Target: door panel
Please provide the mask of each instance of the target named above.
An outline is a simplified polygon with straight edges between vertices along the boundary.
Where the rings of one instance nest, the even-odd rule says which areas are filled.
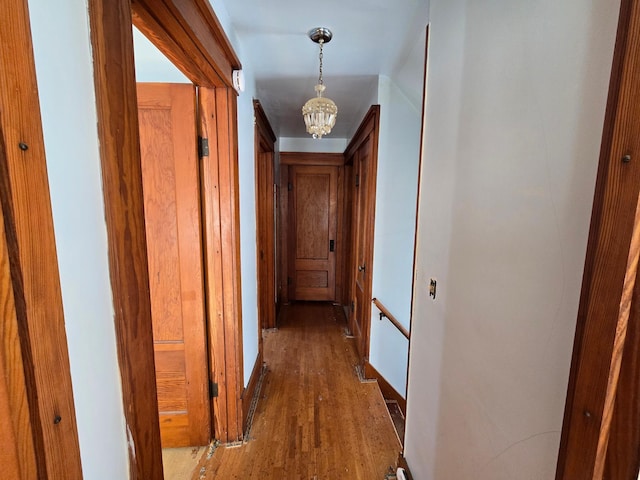
[[[367,297],[367,283],[370,279],[371,265],[367,265],[369,258],[367,236],[370,226],[371,217],[369,213],[368,196],[368,168],[371,156],[371,140],[367,138],[357,152],[355,163],[356,179],[354,179],[355,187],[355,253],[356,267],[354,272],[355,284],[354,312],[352,326],[352,332],[355,338],[360,358],[364,359],[368,357],[368,330],[370,307],[370,303]]]
[[[210,425],[205,330],[199,182],[196,143],[195,87],[191,85],[159,84],[138,84],[138,99],[146,232],[156,374],[162,444],[163,448],[207,444],[210,438]]]
[[[275,316],[276,302],[275,283],[276,285],[275,232],[274,172],[274,152],[266,150],[267,146],[260,142],[256,160],[256,206],[258,247],[258,309],[261,328],[269,329],[276,326]]]
[[[337,224],[337,184],[338,168],[333,166],[291,166],[291,179],[293,204],[291,210],[292,219],[290,224],[293,231],[293,258],[291,264],[293,268],[293,299],[298,300],[335,300],[335,247]]]
[[[348,163],[352,164],[351,200],[353,205],[352,216],[353,221],[351,235],[353,245],[349,267],[349,276],[352,282],[349,288],[351,303],[351,312],[349,316],[349,327],[355,339],[360,361],[364,364],[368,359],[370,342],[372,273],[373,247],[376,191],[377,152],[379,125],[379,106],[374,105],[370,109],[345,153]]]

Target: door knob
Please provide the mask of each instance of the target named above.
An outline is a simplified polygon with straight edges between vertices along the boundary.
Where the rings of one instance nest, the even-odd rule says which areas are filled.
[[[361,271],[365,271],[366,267],[365,265],[358,265],[358,271],[363,272]]]

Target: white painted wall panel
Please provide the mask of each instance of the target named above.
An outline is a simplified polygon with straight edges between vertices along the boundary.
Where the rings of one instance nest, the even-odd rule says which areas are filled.
[[[395,318],[409,331],[413,268],[414,241],[415,235],[421,117],[418,105],[412,104],[391,79],[383,76],[379,77],[378,102],[381,106],[379,139],[372,286],[372,296],[380,300]],[[372,307],[370,362],[380,373],[401,395],[405,396],[408,356],[408,342],[387,319],[380,321],[377,308]]]
[[[432,0],[425,144],[420,206],[417,275],[410,364],[406,456],[415,477],[425,479],[513,480],[521,478],[550,479],[554,478],[581,282],[619,3],[602,0],[556,2],[549,0],[536,2],[504,0],[479,3],[465,0]],[[438,278],[438,297],[434,302],[427,297],[426,286],[430,277]]]

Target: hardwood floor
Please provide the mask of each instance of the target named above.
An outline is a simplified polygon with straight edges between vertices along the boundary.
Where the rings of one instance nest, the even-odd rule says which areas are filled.
[[[354,340],[344,336],[346,324],[342,310],[338,307],[321,303],[297,303],[283,308],[278,330],[266,331],[264,339],[265,358],[268,369],[248,440],[238,447],[218,447],[210,459],[203,459],[193,479],[356,479],[361,480],[384,479],[391,465],[395,467],[400,447],[377,383],[359,383],[354,367],[357,361]]]

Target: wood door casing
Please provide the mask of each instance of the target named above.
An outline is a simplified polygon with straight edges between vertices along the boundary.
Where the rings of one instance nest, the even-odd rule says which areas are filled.
[[[256,119],[255,132],[255,165],[257,248],[258,310],[260,329],[268,329],[276,327],[277,296],[276,291],[277,274],[276,247],[276,204],[274,151],[276,138],[259,101],[254,100],[254,114]],[[262,351],[262,336],[259,335],[259,350]]]
[[[222,84],[216,90],[226,90],[226,99],[220,101],[205,130],[210,138],[215,138],[217,147],[208,158],[202,161],[203,172],[209,174],[202,182],[212,190],[202,192],[208,219],[214,219],[216,224],[206,223],[207,230],[219,230],[218,243],[208,241],[216,235],[204,237],[209,253],[206,263],[208,284],[214,284],[215,290],[207,288],[207,299],[211,291],[220,292],[213,307],[207,302],[208,311],[218,319],[224,336],[209,335],[212,355],[227,359],[236,378],[242,378],[242,365],[235,362],[242,357],[241,332],[241,299],[239,293],[239,269],[232,268],[225,276],[217,275],[223,266],[238,264],[239,251],[238,192],[237,169],[232,166],[237,164],[237,102],[229,69],[224,79],[218,76],[220,59],[227,59],[236,70],[242,68],[209,2],[202,0],[183,0],[184,11],[173,10],[168,22],[153,16],[159,1],[152,7],[128,0],[91,0],[88,5],[98,121],[98,131],[111,282],[114,301],[114,320],[125,417],[128,429],[128,449],[131,480],[159,480],[163,479],[160,435],[157,418],[153,349],[146,251],[134,60],[133,56],[132,9],[136,26],[169,58],[180,57],[187,61],[178,64],[187,77],[203,91],[203,86]],[[238,403],[240,383],[230,381],[219,385],[219,397],[213,401]],[[221,431],[230,433],[220,441],[239,440],[236,416],[220,417]],[[218,178],[227,183],[223,194],[218,188]],[[202,67],[213,66],[213,75]],[[13,51],[18,42],[8,42]],[[184,16],[185,9],[190,13],[188,22]]]
[[[370,340],[371,306],[373,243],[375,211],[378,135],[379,125],[379,106],[374,105],[370,109],[345,153],[346,159],[353,167],[351,182],[352,214],[352,229],[350,237],[353,241],[349,267],[351,284],[349,289],[351,301],[351,309],[349,317],[349,327],[356,340],[359,358],[363,364],[368,360]]]
[[[243,397],[244,373],[242,339],[242,305],[240,278],[238,153],[236,144],[237,102],[236,91],[230,88],[198,88],[199,135],[209,139],[209,153],[201,158],[202,203],[204,226],[206,306],[208,322],[209,360],[210,380],[218,385],[218,395],[211,400],[214,438],[222,443],[236,442],[243,439]]]
[[[315,166],[295,165],[290,167],[289,181],[291,186],[289,193],[290,209],[290,238],[292,242],[289,249],[292,284],[292,292],[289,297],[296,300],[335,301],[335,291],[337,212],[337,188],[338,166]]]
[[[207,444],[210,439],[210,427],[204,305],[202,240],[200,210],[199,168],[196,150],[196,129],[195,86],[186,84],[138,84],[140,136],[151,306],[160,427],[163,448]]]

